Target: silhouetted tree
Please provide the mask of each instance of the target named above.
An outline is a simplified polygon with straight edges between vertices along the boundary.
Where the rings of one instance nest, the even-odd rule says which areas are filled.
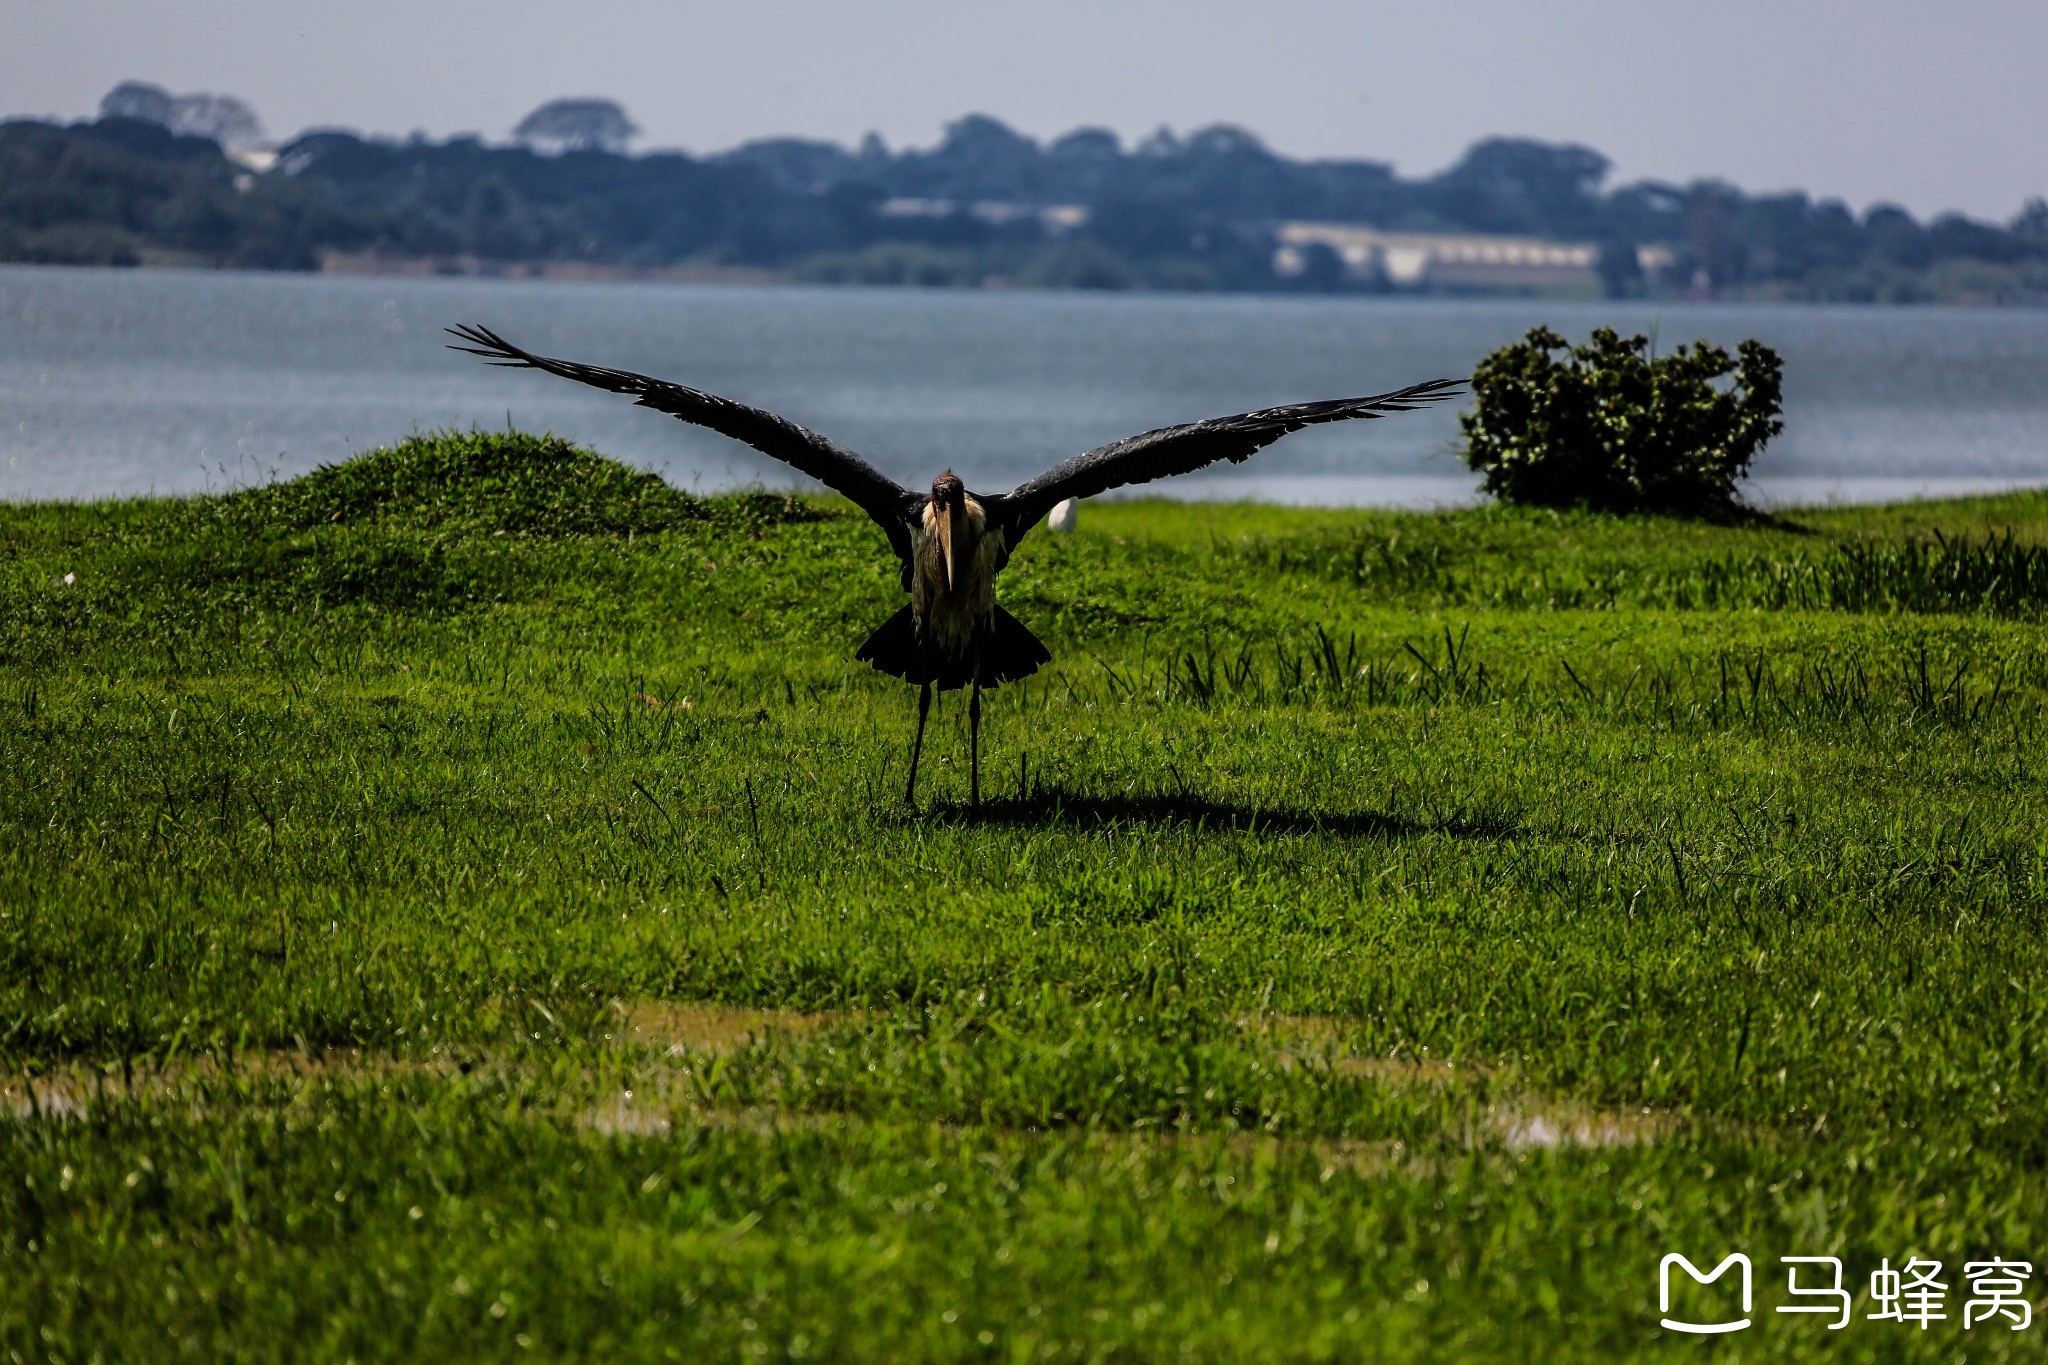
[[[174,97],[161,87],[144,82],[130,80],[119,83],[104,96],[99,105],[100,118],[130,118],[170,128],[173,120]]]
[[[1037,198],[1041,191],[1043,153],[1035,141],[987,115],[971,114],[947,125],[940,146],[927,153],[905,152],[906,169],[921,179],[922,188],[916,192],[967,200],[1029,201]]]
[[[549,101],[533,110],[514,128],[514,139],[545,152],[582,151],[622,152],[639,130],[616,101],[596,98],[562,98]]]
[[[247,104],[232,96],[202,93],[174,96],[159,86],[137,81],[124,81],[114,87],[101,101],[99,111],[101,118],[128,118],[155,124],[181,135],[210,138],[225,147],[249,146],[262,138],[261,123]]]
[[[716,162],[751,165],[760,169],[786,190],[803,194],[822,194],[846,180],[855,170],[857,163],[843,148],[831,143],[791,138],[776,138],[750,142],[714,158]]]
[[[1864,216],[1863,229],[1870,253],[1887,263],[1912,267],[1924,266],[1932,258],[1926,232],[1907,211],[1895,205],[1879,204],[1868,210]]]
[[[1609,241],[1601,245],[1597,266],[1605,294],[1611,298],[1636,297],[1643,292],[1644,276],[1635,246],[1625,241]]]
[[[1703,182],[1693,186],[1687,196],[1683,233],[1684,252],[1696,272],[1704,272],[1710,289],[1724,288],[1742,280],[1746,245],[1736,231],[1741,192],[1717,182]]]
[[[1113,130],[1091,127],[1084,127],[1070,132],[1053,141],[1048,150],[1054,158],[1098,165],[1112,164],[1121,158],[1122,150],[1119,136]]]
[[[262,138],[261,123],[248,105],[232,96],[212,94],[190,94],[176,98],[173,105],[171,127],[177,133],[211,138],[226,148],[250,146]]]
[[[2030,198],[2013,220],[2009,229],[2013,236],[2036,250],[2048,250],[2048,200],[2038,197]]]
[[[1530,232],[1577,235],[1589,233],[1600,216],[1599,187],[1611,165],[1601,153],[1576,145],[1552,145],[1525,139],[1495,138],[1476,143],[1457,164],[1427,184],[1428,200],[1440,215],[1464,227],[1497,232]]]
[[[1298,277],[1300,288],[1319,293],[1336,293],[1344,287],[1346,274],[1345,264],[1340,254],[1326,243],[1313,242],[1301,249],[1302,267]]]

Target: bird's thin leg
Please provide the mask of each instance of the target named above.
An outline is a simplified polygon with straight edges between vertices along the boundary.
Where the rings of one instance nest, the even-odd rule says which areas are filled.
[[[971,762],[970,767],[970,811],[978,811],[979,800],[978,759],[978,735],[981,712],[979,678],[973,683],[969,710]]]
[[[918,765],[932,693],[931,684],[927,682],[921,685],[918,702],[918,722],[906,794],[906,803],[915,807],[915,787]]]

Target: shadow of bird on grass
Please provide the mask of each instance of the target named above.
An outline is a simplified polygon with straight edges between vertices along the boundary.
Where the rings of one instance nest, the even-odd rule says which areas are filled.
[[[1260,807],[1187,794],[1097,795],[1047,789],[1021,797],[984,799],[977,811],[964,802],[942,802],[931,805],[923,820],[1028,827],[1066,826],[1080,828],[1114,825],[1197,826],[1205,829],[1293,835],[1321,834],[1353,839],[1399,839],[1435,834],[1463,840],[1501,841],[1523,833],[1519,817],[1502,811],[1467,809],[1432,818],[1417,819],[1381,811],[1331,811],[1286,807]]]

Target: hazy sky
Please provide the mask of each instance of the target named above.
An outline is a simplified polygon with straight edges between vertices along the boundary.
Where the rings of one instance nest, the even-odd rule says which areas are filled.
[[[0,0],[0,111],[80,118],[121,78],[242,96],[277,137],[324,124],[389,133],[474,131],[499,139],[532,106],[551,96],[597,94],[619,99],[645,131],[642,144],[707,152],[765,135],[796,134],[850,142],[872,128],[895,146],[930,144],[948,119],[983,111],[1041,138],[1093,123],[1136,138],[1156,127],[1240,123],[1286,155],[1375,157],[1410,175],[1441,169],[1475,138],[1499,133],[1584,142],[1613,158],[1619,179],[1722,176],[1752,190],[1803,188],[1862,206],[1883,198],[1924,215],[1952,208],[2003,221],[2048,185],[2048,0],[1545,0],[1261,0],[1010,0],[720,0],[370,0],[298,5],[265,0]]]

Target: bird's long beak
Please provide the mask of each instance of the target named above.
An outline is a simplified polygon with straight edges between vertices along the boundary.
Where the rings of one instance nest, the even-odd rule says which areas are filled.
[[[953,502],[938,520],[937,532],[946,573],[949,593],[955,590],[958,579],[965,575],[965,565],[962,561],[966,547],[966,508],[963,500]]]

